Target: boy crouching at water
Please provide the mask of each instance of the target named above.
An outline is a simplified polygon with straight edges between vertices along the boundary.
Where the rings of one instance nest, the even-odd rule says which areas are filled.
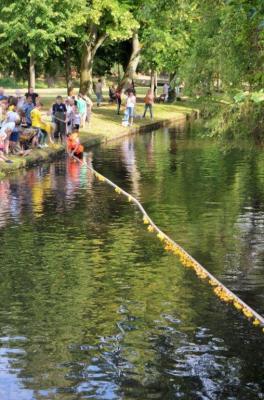
[[[83,155],[84,147],[80,144],[79,131],[77,128],[74,128],[72,133],[68,136],[67,141],[67,152],[70,157],[76,157],[80,159],[84,158],[83,157]]]

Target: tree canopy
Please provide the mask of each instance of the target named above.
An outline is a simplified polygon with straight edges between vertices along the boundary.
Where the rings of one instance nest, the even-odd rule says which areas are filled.
[[[138,65],[139,56],[142,58],[138,68],[179,75],[191,92],[198,94],[211,93],[215,88],[230,91],[247,88],[251,90],[259,90],[263,87],[264,77],[263,71],[264,51],[264,4],[262,0],[214,0],[210,2],[203,0],[150,0],[146,3],[142,0],[74,0],[48,0],[41,2],[37,0],[1,0],[0,26],[1,70],[19,76],[25,77],[31,61],[31,67],[36,65],[37,71],[60,69],[67,65],[68,73],[72,66],[80,73],[80,89],[85,93],[91,90],[94,64],[97,73],[103,73],[110,70],[115,61],[131,71],[127,75],[130,79]],[[49,65],[54,60],[53,66]]]

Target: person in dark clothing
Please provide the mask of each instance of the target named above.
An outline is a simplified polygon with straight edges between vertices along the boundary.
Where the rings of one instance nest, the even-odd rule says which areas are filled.
[[[121,96],[121,91],[118,87],[115,93],[115,98],[117,106],[117,115],[120,115],[120,110],[122,101]]]
[[[110,88],[109,86],[109,101],[110,103],[114,103],[116,99],[115,94],[116,90],[114,85],[113,84]]]
[[[35,107],[36,103],[36,99],[40,96],[36,93],[35,93],[33,88],[31,87],[30,87],[28,92],[25,94],[26,100],[29,96],[30,97],[32,98],[32,102],[34,105]]]
[[[61,96],[57,96],[56,101],[56,102],[52,107],[52,114],[54,118],[54,122],[56,123],[56,128],[54,133],[54,137],[57,142],[59,138],[63,144],[64,141],[65,143],[66,129],[66,115],[67,111],[66,106],[63,102],[63,100]]]

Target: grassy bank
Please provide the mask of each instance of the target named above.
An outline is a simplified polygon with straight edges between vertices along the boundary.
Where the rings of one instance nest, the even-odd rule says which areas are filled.
[[[136,118],[132,128],[122,126],[122,116],[124,109],[122,109],[121,115],[116,115],[116,106],[105,103],[100,108],[94,107],[90,125],[80,132],[81,141],[89,146],[119,137],[128,134],[135,132],[151,123],[158,123],[162,121],[177,119],[191,113],[193,108],[184,103],[172,104],[155,104],[154,109],[154,121],[150,120],[149,115],[144,119]],[[9,164],[2,162],[0,164],[0,179],[19,169],[31,166],[39,162],[47,160],[51,160],[64,151],[63,146],[55,144],[46,149],[37,149],[32,151],[29,156],[25,157],[13,156],[9,156],[13,163]],[[45,95],[41,97],[46,109],[48,109],[54,100],[56,93],[48,94],[45,90]],[[139,116],[143,114],[144,105],[140,97],[136,112]]]

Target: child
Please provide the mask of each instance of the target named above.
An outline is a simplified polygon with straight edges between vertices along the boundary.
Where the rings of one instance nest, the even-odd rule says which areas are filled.
[[[20,121],[18,118],[15,123],[15,126],[11,133],[10,137],[9,138],[9,142],[10,152],[13,154],[20,151],[21,150],[19,144],[20,134],[21,132]]]
[[[8,159],[7,159],[4,154],[5,144],[6,135],[0,133],[0,162],[8,162],[8,163],[12,161]]]
[[[32,123],[32,128],[33,128],[37,129],[38,133],[38,146],[41,147],[45,147],[49,146],[46,143],[47,138],[48,136],[50,142],[52,142],[51,137],[52,128],[51,124],[44,121],[43,122],[41,111],[42,105],[43,104],[39,102],[34,109],[30,112]]]
[[[81,123],[81,115],[79,111],[77,106],[75,105],[73,108],[73,129],[77,130],[78,131],[80,127]]]
[[[126,114],[128,114],[128,123],[131,127],[133,125],[134,113],[135,108],[136,104],[136,98],[132,90],[129,90],[126,102]],[[129,123],[130,120],[130,125]]]
[[[78,124],[82,127],[85,127],[86,118],[87,114],[87,104],[81,93],[79,93],[78,96],[77,101],[77,105],[78,111],[80,115],[80,124]]]
[[[56,123],[56,129],[54,133],[54,137],[56,140],[60,139],[61,143],[65,143],[66,127],[66,115],[67,111],[66,106],[63,102],[63,100],[61,96],[57,96],[55,105],[53,103],[52,110],[52,114],[54,118],[54,122]]]
[[[11,134],[15,126],[15,125],[12,121],[11,123],[7,123],[3,126],[2,127],[0,131],[0,161],[4,161],[10,163],[12,163],[12,161],[6,158],[4,154],[8,154],[9,148],[9,137]]]
[[[1,130],[0,133],[0,161],[6,161],[7,159],[4,155],[5,145],[5,141],[7,137],[7,136],[5,132]]]
[[[71,98],[69,98],[65,100],[66,110],[67,110],[66,114],[67,130],[67,137],[70,133],[71,134],[73,126],[73,121],[74,115],[73,111],[74,105],[74,100]]]
[[[84,148],[83,147],[80,143],[79,134],[78,129],[74,128],[72,133],[71,133],[67,139],[67,152],[70,157],[74,157],[73,156],[80,158],[78,159],[82,159],[83,155]]]

